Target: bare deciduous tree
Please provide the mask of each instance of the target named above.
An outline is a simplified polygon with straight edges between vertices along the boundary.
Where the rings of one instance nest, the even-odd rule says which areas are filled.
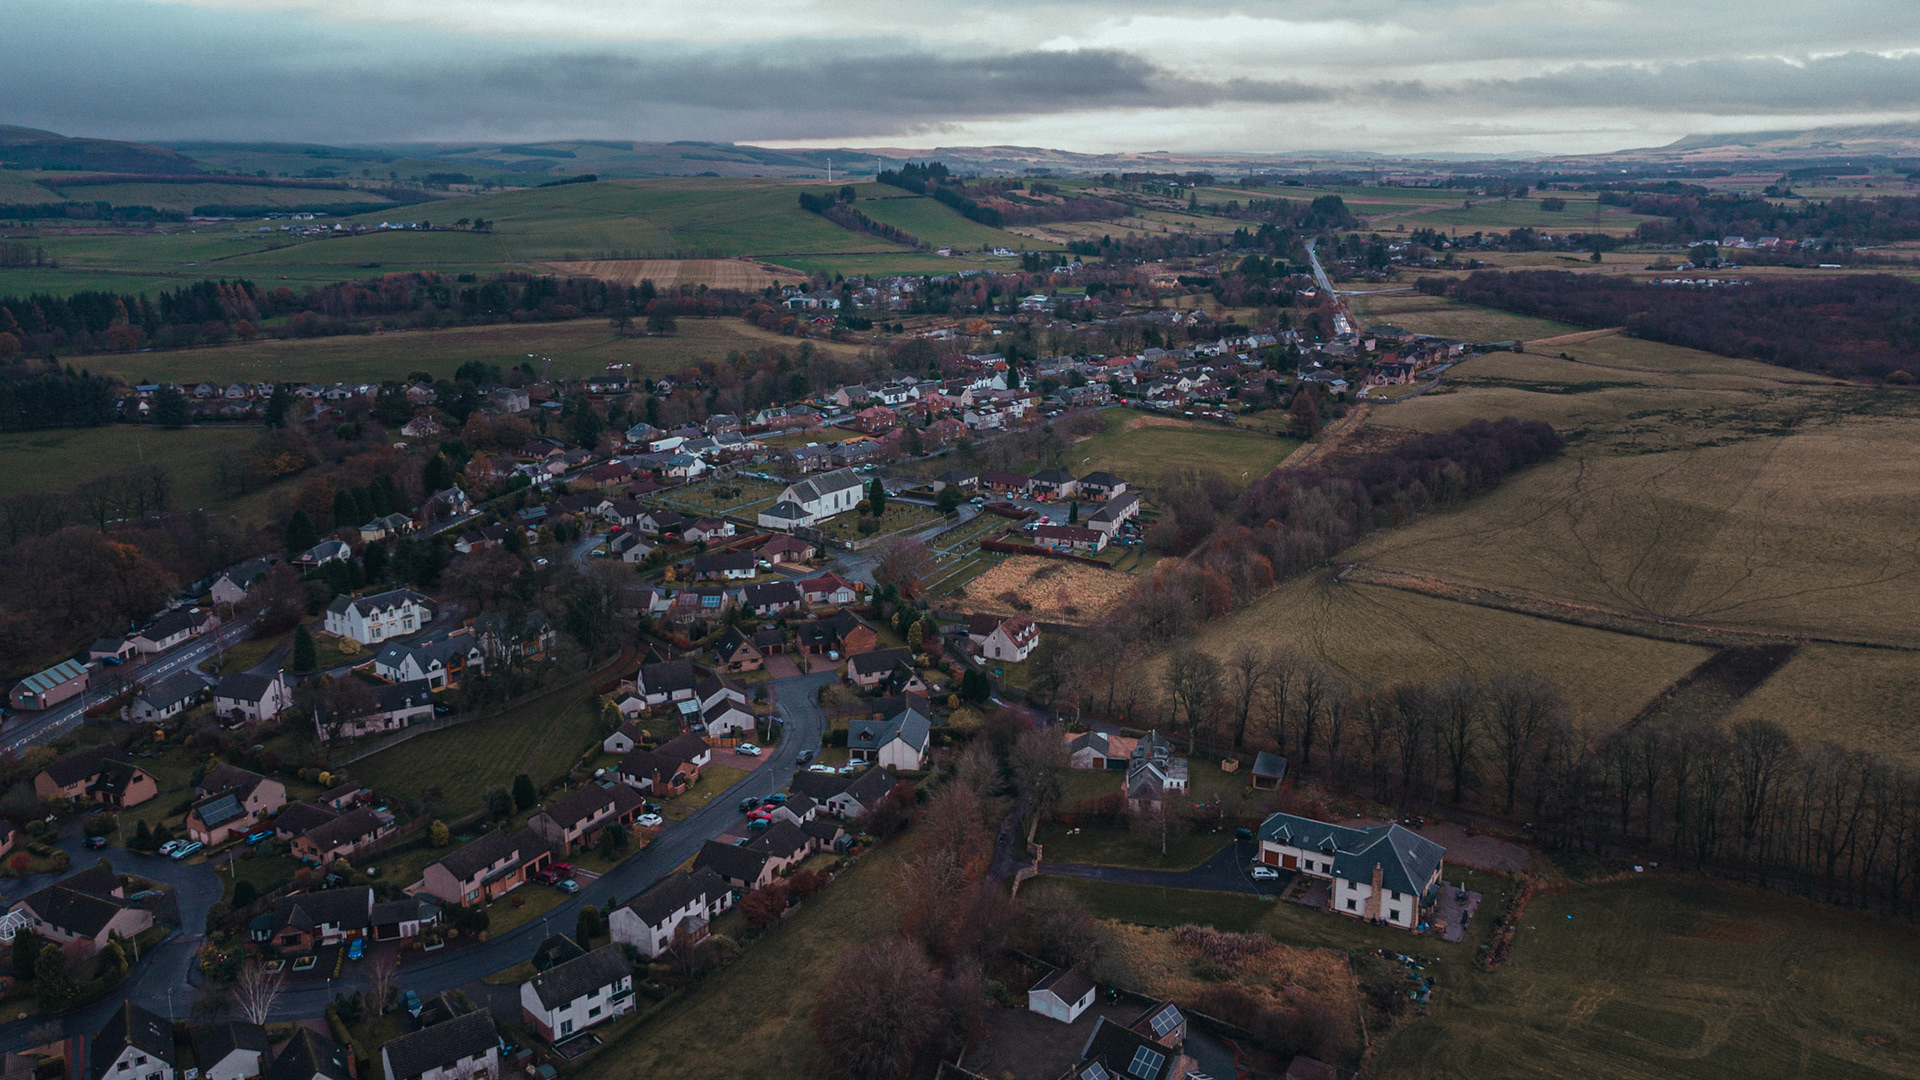
[[[1236,749],[1243,746],[1256,701],[1269,677],[1270,653],[1252,641],[1241,641],[1232,651],[1226,665],[1233,721],[1232,744]]]
[[[1210,654],[1191,647],[1184,647],[1173,651],[1161,680],[1170,704],[1169,726],[1187,735],[1189,754],[1193,753],[1198,730],[1204,723],[1221,697],[1222,669],[1219,661]]]
[[[371,961],[368,970],[368,991],[374,1010],[378,1012],[385,1010],[398,989],[399,964],[396,953],[384,953]]]
[[[889,1080],[906,1074],[939,1025],[938,997],[941,980],[918,946],[899,937],[888,937],[848,952],[814,1011],[812,1023],[818,1044],[821,1074],[833,1080]]]
[[[234,1004],[245,1021],[258,1025],[264,1025],[271,1015],[273,1008],[284,988],[285,979],[282,973],[268,971],[264,963],[253,958],[244,965],[234,983]]]

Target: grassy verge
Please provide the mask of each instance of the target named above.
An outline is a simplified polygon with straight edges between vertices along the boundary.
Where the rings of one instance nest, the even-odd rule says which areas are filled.
[[[683,819],[704,806],[749,775],[749,771],[733,767],[714,765],[703,770],[700,781],[686,792],[662,804],[662,816],[674,820]]]
[[[1226,831],[1201,833],[1169,838],[1163,855],[1161,840],[1122,829],[1083,827],[1073,834],[1065,826],[1051,825],[1037,835],[1047,862],[1099,865],[1164,870],[1187,870],[1204,863],[1231,842],[1232,834]]]

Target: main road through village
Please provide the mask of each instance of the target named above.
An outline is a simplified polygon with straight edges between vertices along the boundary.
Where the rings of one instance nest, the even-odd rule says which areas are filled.
[[[820,749],[825,719],[815,700],[818,690],[837,678],[831,670],[778,680],[770,685],[784,723],[783,738],[768,749],[759,766],[736,785],[684,819],[666,826],[653,842],[552,910],[548,915],[483,942],[449,948],[432,956],[403,951],[398,985],[423,995],[476,983],[482,977],[528,960],[549,929],[571,934],[581,905],[604,905],[608,895],[630,900],[698,852],[702,846],[738,821],[737,801],[747,795],[766,796],[785,786],[802,751]],[[44,1034],[47,1023],[56,1023],[70,1036],[97,1032],[122,1002],[130,1000],[161,1015],[186,1016],[200,980],[192,968],[208,908],[223,896],[223,885],[210,865],[188,866],[114,847],[98,853],[83,850],[77,834],[62,841],[77,868],[104,854],[118,870],[155,880],[173,888],[181,930],[144,956],[128,980],[107,996],[57,1017],[34,1017],[0,1027],[0,1049],[17,1049]],[[317,1017],[334,994],[362,989],[365,979],[349,964],[338,979],[289,985],[274,1009],[276,1018]],[[0,893],[10,901],[54,880],[50,874],[8,883]]]

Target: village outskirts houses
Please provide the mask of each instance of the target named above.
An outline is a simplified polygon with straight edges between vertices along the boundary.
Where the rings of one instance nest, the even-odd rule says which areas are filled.
[[[864,484],[859,475],[852,469],[842,468],[797,482],[784,489],[771,507],[760,512],[757,523],[763,528],[786,529],[806,527],[856,507],[863,497]]]
[[[354,640],[363,646],[414,633],[424,627],[434,617],[428,598],[410,590],[396,589],[366,597],[337,596],[327,607],[324,624],[325,633]]]
[[[610,944],[557,964],[520,984],[521,1015],[538,1034],[549,1041],[559,1041],[611,1019],[630,1013],[634,1010],[633,973],[619,945]]]
[[[987,614],[976,614],[970,618],[968,628],[969,640],[985,658],[1010,662],[1023,662],[1039,644],[1039,630],[1029,617],[1021,615],[1003,617]]]

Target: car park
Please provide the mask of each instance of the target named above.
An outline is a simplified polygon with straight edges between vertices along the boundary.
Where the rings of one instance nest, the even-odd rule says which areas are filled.
[[[757,757],[762,753],[761,749],[755,744],[748,742],[739,743],[735,748],[735,752],[744,756]]]
[[[658,814],[649,813],[642,815],[636,819],[636,824],[641,827],[650,828],[663,826],[664,822],[664,818]]]

